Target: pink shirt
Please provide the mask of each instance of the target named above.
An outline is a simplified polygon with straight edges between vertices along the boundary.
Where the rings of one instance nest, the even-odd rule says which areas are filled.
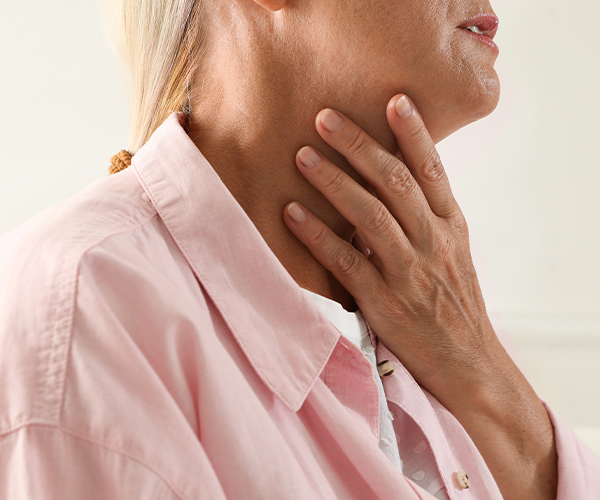
[[[43,213],[0,239],[0,498],[13,500],[176,499],[184,500],[433,499],[416,480],[397,471],[378,446],[379,401],[372,365],[355,345],[340,334],[289,276],[239,205],[172,115],[134,158],[132,168],[97,181],[73,197]],[[397,368],[383,381],[402,460],[417,452],[432,464],[450,500],[501,499],[498,487],[475,446],[458,421],[416,382],[391,352],[372,335],[378,361],[391,359]],[[600,462],[557,414],[548,408],[556,433],[559,458],[559,500],[592,499],[600,489]],[[461,469],[469,474],[471,488],[462,490],[454,476]]]

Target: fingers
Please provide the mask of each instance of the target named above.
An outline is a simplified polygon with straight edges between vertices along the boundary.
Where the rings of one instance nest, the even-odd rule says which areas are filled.
[[[398,223],[382,202],[362,187],[348,175],[312,148],[304,147],[299,151],[296,159],[298,167],[307,180],[324,195],[345,219],[358,229],[365,239],[368,247],[384,262],[391,261],[397,266],[398,256],[404,256],[408,253],[412,253],[412,248]]]
[[[325,224],[297,202],[291,202],[284,211],[284,219],[288,227],[322,265],[331,272],[342,285],[355,299],[359,305],[369,303],[369,297],[379,297],[385,283],[381,275],[368,259],[348,242],[343,240],[333,233]]]
[[[389,103],[386,111],[389,123],[397,139],[403,158],[419,185],[431,209],[438,217],[447,218],[455,216],[458,212],[458,206],[453,196],[446,173],[434,144],[421,118],[408,97],[400,95],[393,98]]]
[[[387,109],[388,119],[400,145],[405,163],[387,151],[355,124],[340,113],[327,109],[317,115],[317,129],[322,138],[342,155],[375,190],[378,197],[368,192],[343,171],[310,146],[302,148],[296,158],[298,167],[307,180],[325,196],[346,220],[356,227],[361,239],[360,243],[371,251],[370,256],[357,251],[351,244],[340,239],[322,222],[297,203],[290,204],[286,209],[284,218],[289,228],[308,248],[315,257],[358,299],[354,292],[361,294],[361,283],[366,283],[369,275],[384,281],[385,276],[402,276],[416,258],[418,250],[438,248],[435,242],[440,217],[450,217],[460,212],[451,192],[448,180],[433,143],[419,115],[405,96],[395,96]]]
[[[405,164],[386,150],[360,128],[350,120],[336,111],[325,109],[318,114],[316,122],[317,129],[322,138],[345,157],[348,161],[367,182],[373,186],[378,196],[401,226],[411,241],[422,241],[430,231],[432,213],[422,192],[413,176]]]
[[[387,108],[387,117],[401,150],[400,160],[392,155],[350,120],[338,112],[328,109],[321,111],[317,117],[317,130],[324,140],[346,157],[350,164],[376,189],[379,196],[394,215],[402,220],[402,225],[411,240],[424,229],[422,221],[414,220],[420,216],[425,216],[427,212],[423,205],[439,217],[452,217],[460,211],[452,194],[448,179],[434,144],[419,114],[406,96],[398,95],[391,100]],[[414,214],[411,221],[410,213]]]

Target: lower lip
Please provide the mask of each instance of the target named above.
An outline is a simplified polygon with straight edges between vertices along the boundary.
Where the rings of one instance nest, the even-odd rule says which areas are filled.
[[[466,29],[462,29],[466,34],[485,44],[497,53],[499,53],[499,48],[490,37],[484,35],[478,34]]]

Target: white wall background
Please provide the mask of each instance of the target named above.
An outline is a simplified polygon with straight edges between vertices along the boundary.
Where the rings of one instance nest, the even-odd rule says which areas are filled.
[[[474,257],[491,315],[498,331],[511,336],[519,362],[540,396],[554,407],[600,455],[600,161],[596,150],[600,136],[600,40],[588,23],[600,17],[600,2],[589,0],[491,0],[501,20],[497,41],[502,51],[497,66],[503,86],[502,99],[495,114],[458,132],[439,146],[457,196],[470,224]],[[98,2],[64,0],[60,2],[1,0],[0,13],[0,235],[44,209],[64,199],[92,181],[106,175],[110,156],[127,146],[127,118],[125,92],[119,69],[102,32]]]

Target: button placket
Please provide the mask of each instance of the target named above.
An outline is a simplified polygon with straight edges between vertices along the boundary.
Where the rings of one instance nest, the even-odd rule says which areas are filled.
[[[445,439],[440,424],[434,425],[437,418],[427,398],[423,392],[415,398],[405,399],[398,396],[406,394],[409,388],[419,386],[402,364],[391,360],[393,355],[386,346],[380,343],[377,350],[379,357],[382,361],[377,364],[384,365],[388,361],[394,362],[394,376],[381,377],[385,387],[388,404],[393,403],[398,407],[396,413],[404,412],[420,427],[427,441],[416,446],[415,453],[422,452],[431,447],[432,456],[435,462],[439,477],[440,485],[444,487],[449,498],[456,500],[452,492],[463,491],[467,488],[460,487],[456,476],[457,464],[452,467],[453,458],[447,447],[439,446],[435,449],[430,443],[435,442],[444,443]],[[425,428],[422,424],[425,416],[431,417],[431,424]],[[411,473],[412,480],[416,480]],[[412,474],[418,474],[418,470]],[[410,405],[405,404],[410,401]]]

